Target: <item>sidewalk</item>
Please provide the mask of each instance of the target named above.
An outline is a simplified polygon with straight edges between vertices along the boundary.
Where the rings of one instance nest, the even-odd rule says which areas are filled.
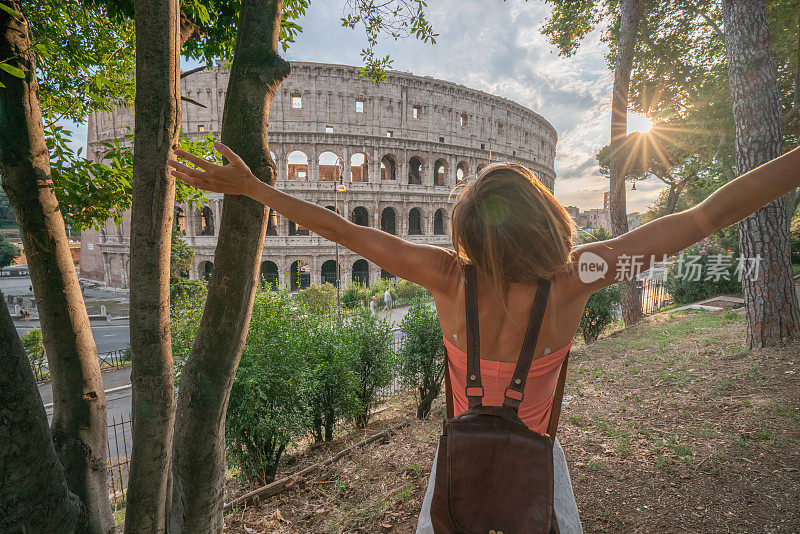
[[[102,373],[102,377],[104,386],[104,390],[108,390],[125,386],[130,385],[130,379],[131,367]],[[52,385],[52,381],[39,386],[39,392],[43,403],[46,407],[53,402]]]

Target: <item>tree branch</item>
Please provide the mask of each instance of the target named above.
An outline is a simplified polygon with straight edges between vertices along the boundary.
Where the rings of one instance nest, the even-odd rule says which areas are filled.
[[[184,101],[191,103],[203,108],[207,108],[207,106],[192,99],[185,96],[181,96],[181,100]]]

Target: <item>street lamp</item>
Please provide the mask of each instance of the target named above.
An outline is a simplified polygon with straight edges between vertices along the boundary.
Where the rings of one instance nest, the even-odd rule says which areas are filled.
[[[342,158],[337,158],[338,179],[335,183],[334,194],[334,210],[338,215],[338,193],[343,193],[347,191],[343,183],[343,171],[344,163]],[[336,278],[337,282],[336,286],[337,292],[337,315],[339,320],[341,321],[341,307],[340,294],[341,278],[340,273],[339,250],[338,242],[335,243]]]

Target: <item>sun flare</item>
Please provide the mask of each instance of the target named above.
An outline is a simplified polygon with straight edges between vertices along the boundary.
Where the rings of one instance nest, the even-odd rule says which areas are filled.
[[[628,113],[628,132],[630,133],[636,131],[642,133],[646,133],[653,127],[653,122],[648,118],[646,116],[634,113]]]

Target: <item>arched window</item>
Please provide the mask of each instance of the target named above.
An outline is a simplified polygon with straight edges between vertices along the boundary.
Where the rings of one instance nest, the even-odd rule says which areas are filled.
[[[390,234],[396,235],[396,229],[395,212],[393,208],[388,207],[383,210],[381,217],[381,230]]]
[[[434,167],[434,185],[439,186],[445,185],[446,166],[446,162],[440,159],[435,162]]]
[[[365,154],[361,153],[354,153],[350,159],[350,176],[351,182],[369,182],[368,173],[367,158]]]
[[[310,286],[310,269],[307,262],[301,260],[297,260],[291,264],[290,271],[290,291],[297,291],[301,289],[304,289]]]
[[[368,262],[364,259],[359,259],[354,262],[352,269],[352,281],[358,284],[362,284],[369,287],[369,267]]]
[[[412,208],[409,213],[409,220],[408,235],[422,235],[421,214],[419,208]]]
[[[408,183],[411,184],[421,184],[422,170],[422,164],[419,158],[413,157],[409,160]]]
[[[294,150],[288,154],[287,158],[288,170],[287,176],[288,180],[308,181],[308,158],[306,154],[299,150]]]
[[[214,223],[213,212],[209,206],[204,206],[200,211],[197,220],[197,234],[203,236],[214,236]]]
[[[435,212],[434,219],[434,235],[445,235],[444,220],[444,209],[439,209]]]
[[[277,236],[277,213],[273,209],[269,214],[267,229],[266,231],[266,235],[273,236]]]
[[[459,183],[466,179],[468,172],[468,165],[462,161],[457,165],[456,178],[457,183]]]
[[[339,158],[336,154],[330,151],[322,152],[318,158],[319,180],[322,181],[338,181],[339,177],[339,168],[338,164]]]
[[[260,268],[260,275],[259,280],[263,287],[267,287],[274,291],[278,289],[279,277],[277,264],[271,261],[262,261]]]
[[[351,218],[351,222],[358,225],[363,226],[370,226],[369,222],[369,218],[368,211],[363,206],[358,206],[352,211]]]
[[[380,168],[381,180],[396,180],[396,161],[393,156],[386,155],[381,159]]]
[[[198,266],[198,274],[203,277],[206,281],[210,280],[213,270],[213,263],[210,261],[202,261]]]
[[[309,236],[309,231],[308,229],[298,225],[289,219],[288,224],[288,235],[293,236]]]
[[[177,231],[178,235],[185,235],[186,231],[186,221],[184,212],[181,207],[176,207],[174,215],[174,225]]]
[[[321,283],[329,283],[335,286],[338,284],[337,269],[337,264],[335,260],[327,260],[322,264],[321,269]]]

